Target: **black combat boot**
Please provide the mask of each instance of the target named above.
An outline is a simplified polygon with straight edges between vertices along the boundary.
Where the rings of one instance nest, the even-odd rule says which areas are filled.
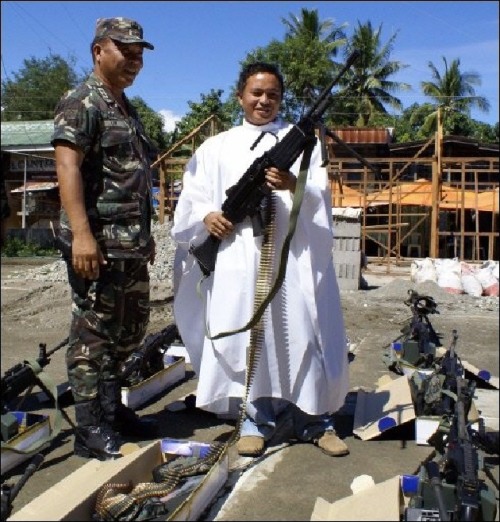
[[[121,396],[121,385],[118,379],[109,379],[99,383],[99,393],[101,405],[106,421],[110,424],[112,428],[124,437],[137,438],[144,440],[155,438],[158,434],[159,428],[158,422],[154,419],[150,417],[146,417],[140,418],[133,410],[122,403]]]
[[[81,402],[75,403],[75,411],[77,426],[75,435],[74,450],[74,454],[86,458],[95,458],[101,460],[109,460],[121,457],[120,448],[122,444],[121,438],[109,426],[102,417],[100,406],[98,400],[90,400]]]

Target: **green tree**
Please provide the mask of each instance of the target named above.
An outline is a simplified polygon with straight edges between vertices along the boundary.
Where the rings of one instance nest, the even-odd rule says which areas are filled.
[[[415,103],[403,110],[400,116],[395,117],[394,131],[393,136],[394,141],[399,143],[423,140],[428,138],[431,136],[422,133],[421,128],[426,117],[434,110],[432,105],[427,103],[421,105]]]
[[[163,130],[164,122],[162,114],[157,113],[151,109],[141,97],[135,96],[129,100],[138,113],[144,126],[145,131],[148,136],[153,142],[157,149],[157,153],[162,151],[167,147],[167,142],[165,134]]]
[[[65,92],[74,87],[81,81],[74,69],[75,59],[70,57],[69,62],[58,55],[51,54],[47,57],[42,59],[31,58],[23,60],[23,66],[18,73],[13,73],[13,79],[2,80],[1,85],[2,120],[6,121],[25,120],[23,121],[53,119],[55,106]]]
[[[463,120],[458,115],[464,115],[469,116],[471,108],[476,108],[485,113],[489,112],[490,105],[487,99],[477,95],[474,86],[481,86],[480,76],[474,72],[460,72],[460,59],[454,59],[449,66],[446,58],[442,57],[444,64],[444,73],[440,72],[432,62],[428,63],[433,80],[420,82],[423,93],[433,99],[436,103],[435,109],[426,119],[423,126],[423,132],[435,131],[437,124],[438,109],[441,109],[443,128],[443,132],[450,134],[457,133],[461,135],[462,131],[458,122]]]
[[[302,9],[300,17],[290,14],[288,19],[283,18],[282,21],[287,28],[284,41],[273,40],[265,47],[257,48],[249,53],[241,63],[242,67],[254,61],[267,61],[278,65],[284,77],[286,90],[282,106],[282,113],[285,118],[291,121],[296,121],[314,97],[328,85],[334,77],[337,66],[333,60],[346,41],[344,30],[347,24],[336,26],[332,19],[320,21],[317,10]]]
[[[211,115],[216,115],[222,124],[222,128],[228,128],[233,124],[231,110],[230,106],[222,102],[221,97],[224,91],[221,89],[213,89],[207,94],[200,94],[200,102],[187,101],[190,111],[177,122],[173,133],[169,134],[169,142],[172,146],[176,141],[181,139],[190,133]]]
[[[392,93],[411,90],[411,86],[403,82],[394,82],[391,77],[409,65],[390,59],[397,33],[393,33],[386,43],[382,43],[382,23],[375,31],[370,22],[362,24],[358,21],[358,25],[350,39],[344,51],[346,57],[355,49],[359,50],[361,55],[347,75],[344,82],[350,97],[348,101],[342,100],[342,105],[337,108],[340,113],[344,112],[351,124],[359,126],[370,126],[376,113],[388,114],[386,106],[401,111],[403,107],[402,102]]]
[[[289,13],[289,19],[284,18],[280,19],[287,28],[285,39],[301,39],[305,41],[320,41],[325,43],[332,44],[331,51],[332,56],[337,56],[339,44],[346,44],[346,39],[345,28],[349,25],[345,22],[337,27],[333,19],[320,20],[319,15],[317,10],[309,10],[302,8],[300,17]]]

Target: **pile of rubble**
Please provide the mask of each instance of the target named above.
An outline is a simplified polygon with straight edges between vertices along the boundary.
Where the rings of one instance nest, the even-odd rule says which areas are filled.
[[[171,222],[166,222],[162,225],[155,223],[153,225],[153,234],[155,238],[156,246],[156,257],[154,265],[149,265],[149,270],[151,281],[170,281],[172,277],[172,273],[175,248],[175,243],[170,236]],[[67,274],[65,262],[60,258],[51,263],[27,270],[25,267],[9,275],[9,278],[20,279],[26,279],[49,282],[67,282]]]

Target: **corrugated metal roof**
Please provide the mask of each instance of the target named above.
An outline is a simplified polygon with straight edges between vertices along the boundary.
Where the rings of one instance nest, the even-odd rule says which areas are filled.
[[[391,143],[391,134],[389,129],[381,127],[379,128],[369,128],[348,127],[344,128],[332,129],[333,132],[342,140],[347,143],[362,143],[367,144],[371,143],[376,144],[386,144]]]
[[[485,157],[498,155],[499,147],[499,143],[493,143],[481,142],[475,139],[466,137],[451,135],[443,136],[443,155],[447,157]],[[418,140],[420,141],[397,143],[389,144],[390,155],[395,157],[400,156],[412,156],[417,151],[421,149],[429,140]],[[434,141],[422,152],[421,157],[431,157],[434,153]]]
[[[54,124],[53,120],[42,120],[40,121],[23,121],[1,122],[1,144],[2,148],[16,146],[37,146],[41,145],[45,146],[49,145],[54,128]]]

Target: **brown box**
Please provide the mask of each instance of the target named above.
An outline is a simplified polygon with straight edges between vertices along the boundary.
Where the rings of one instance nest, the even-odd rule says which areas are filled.
[[[91,521],[100,488],[107,483],[122,483],[132,481],[133,485],[152,480],[151,473],[154,467],[163,462],[170,452],[174,453],[206,444],[194,441],[173,439],[161,439],[153,442],[117,460],[103,462],[93,459],[40,495],[9,518],[8,521],[38,521],[43,520],[60,521]],[[182,503],[164,520],[196,520],[210,504],[227,480],[228,474],[228,456],[226,450],[200,483]],[[168,450],[165,454],[162,449]]]

